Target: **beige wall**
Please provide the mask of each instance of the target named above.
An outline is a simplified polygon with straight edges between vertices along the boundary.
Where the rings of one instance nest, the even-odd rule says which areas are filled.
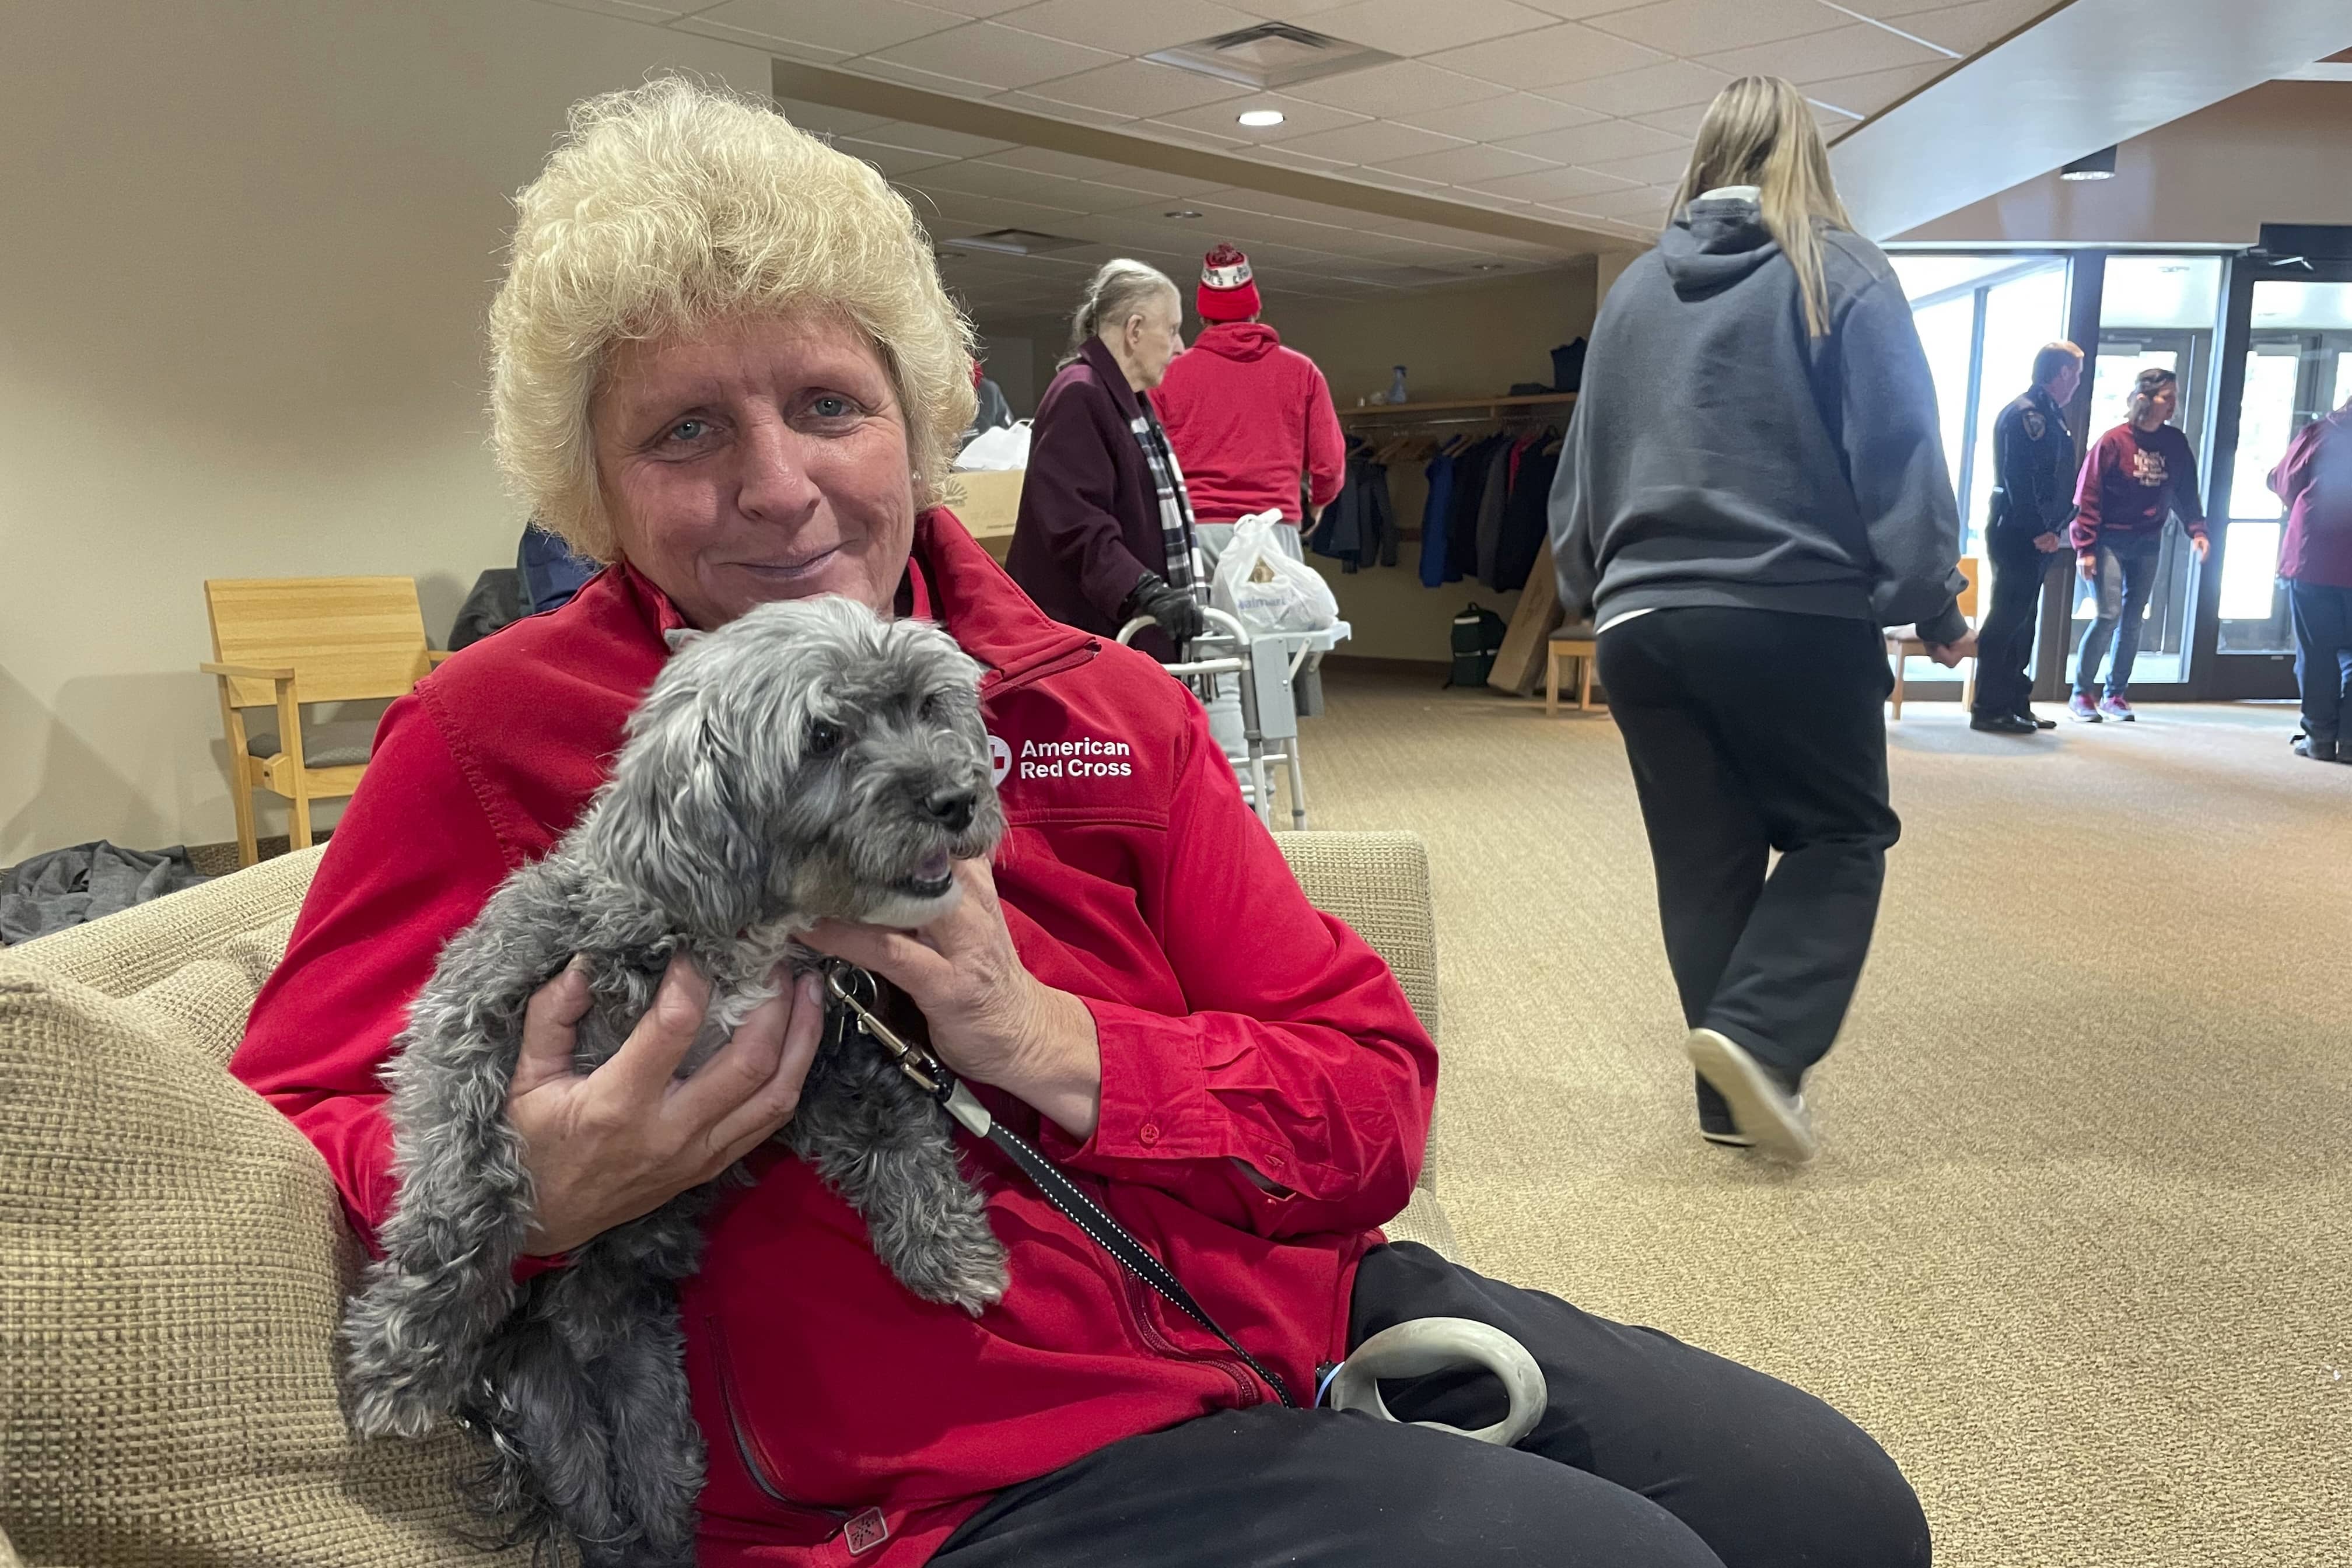
[[[1549,383],[1551,347],[1589,333],[1594,311],[1595,264],[1588,259],[1546,272],[1494,281],[1445,286],[1376,301],[1339,303],[1282,300],[1278,276],[1261,277],[1266,320],[1281,331],[1284,342],[1318,361],[1343,413],[1360,396],[1388,388],[1393,363],[1407,364],[1410,395],[1416,401],[1500,395],[1517,381]],[[1314,561],[1329,581],[1356,635],[1342,651],[1358,656],[1438,662],[1450,658],[1450,618],[1470,602],[1489,605],[1507,616],[1517,597],[1467,582],[1425,590],[1416,575],[1418,542],[1406,541],[1397,567],[1342,574],[1334,562]],[[1405,525],[1417,530],[1427,490],[1418,466],[1402,465],[1391,470],[1391,497]],[[1066,343],[1066,325],[1037,321],[982,324],[988,331],[1033,334],[1045,379]],[[1188,333],[1201,325],[1191,314],[1188,287]]]
[[[2063,243],[2253,244],[2263,222],[2352,224],[2352,173],[2347,173],[2347,148],[2352,148],[2352,82],[2273,81],[2156,129],[2120,145],[2116,177],[2098,182],[2066,182],[2051,173],[1899,236],[1904,241]]]
[[[674,65],[761,89],[769,66],[759,52],[525,0],[260,0],[198,5],[80,0],[70,5],[0,5],[0,58],[10,62],[0,130],[0,526],[7,607],[0,616],[0,863],[93,837],[144,847],[233,836],[213,684],[194,669],[210,652],[200,584],[206,576],[397,574],[419,579],[430,633],[439,641],[477,571],[511,562],[520,519],[500,491],[484,444],[482,316],[498,272],[509,194],[534,174],[572,100]]]

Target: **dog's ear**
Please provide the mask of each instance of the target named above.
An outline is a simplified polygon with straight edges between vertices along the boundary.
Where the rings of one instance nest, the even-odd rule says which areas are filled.
[[[740,762],[720,743],[698,694],[656,694],[632,721],[630,740],[614,769],[608,799],[599,804],[603,842],[622,880],[645,889],[667,910],[709,932],[735,931],[755,917],[766,869],[729,777]]]
[[[708,634],[698,629],[681,626],[665,632],[665,639],[670,650],[674,653],[683,649]]]

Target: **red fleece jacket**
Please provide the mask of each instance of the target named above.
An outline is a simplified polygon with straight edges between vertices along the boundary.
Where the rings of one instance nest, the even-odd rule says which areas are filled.
[[[1435,1077],[1434,1051],[1387,968],[1351,931],[1309,907],[1273,841],[1242,800],[1197,703],[1147,657],[1046,620],[944,510],[919,521],[915,601],[987,668],[982,696],[1010,829],[997,858],[996,880],[1021,960],[1039,979],[1084,998],[1099,1028],[1104,1085],[1098,1131],[1080,1146],[1008,1098],[982,1090],[995,1114],[1044,1144],[1259,1358],[1297,1390],[1312,1390],[1315,1363],[1342,1355],[1354,1269],[1380,1224],[1403,1208],[1423,1156]],[[728,1194],[709,1220],[706,1264],[680,1290],[688,1382],[709,1452],[698,1555],[709,1568],[912,1568],[991,1494],[1121,1438],[1273,1396],[1222,1344],[1139,1286],[990,1146],[967,1144],[966,1162],[1011,1258],[1009,1294],[978,1318],[912,1297],[877,1262],[859,1216],[774,1144],[749,1162],[757,1184]],[[583,809],[681,618],[656,588],[625,565],[599,574],[564,608],[519,624],[459,653],[387,711],[367,775],[332,837],[282,963],[259,996],[231,1070],[289,1116],[320,1149],[362,1236],[381,1222],[394,1188],[378,1072],[440,950],[512,869],[544,855]]]
[[[1321,509],[1338,496],[1344,478],[1344,443],[1325,378],[1309,357],[1282,346],[1275,329],[1263,323],[1235,322],[1210,325],[1192,347],[1173,359],[1160,385],[1150,393],[1184,476],[1197,521],[1229,524],[1243,516],[1276,509],[1294,524],[1301,520],[1300,493],[1305,475],[1312,505]]]

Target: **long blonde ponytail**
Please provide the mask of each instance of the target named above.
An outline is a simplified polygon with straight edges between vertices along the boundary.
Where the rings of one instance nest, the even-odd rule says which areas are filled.
[[[1671,211],[1678,218],[1692,200],[1709,190],[1727,185],[1759,186],[1761,219],[1797,272],[1810,334],[1818,338],[1827,331],[1827,299],[1816,219],[1850,231],[1853,225],[1837,195],[1824,143],[1801,93],[1784,79],[1750,76],[1736,80],[1719,91],[1705,116]]]

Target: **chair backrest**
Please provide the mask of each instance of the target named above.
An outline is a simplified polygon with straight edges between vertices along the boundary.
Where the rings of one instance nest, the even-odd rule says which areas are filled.
[[[399,697],[428,671],[427,643],[415,582],[403,576],[208,580],[205,584],[216,661],[296,669],[298,698],[305,703]],[[274,690],[268,681],[231,679],[231,702],[238,707],[274,703]]]
[[[1977,558],[1963,555],[1958,562],[1958,568],[1966,580],[1966,584],[1957,596],[1957,606],[1963,616],[1973,622],[1978,616],[1979,599],[1979,579],[1981,568]]]

